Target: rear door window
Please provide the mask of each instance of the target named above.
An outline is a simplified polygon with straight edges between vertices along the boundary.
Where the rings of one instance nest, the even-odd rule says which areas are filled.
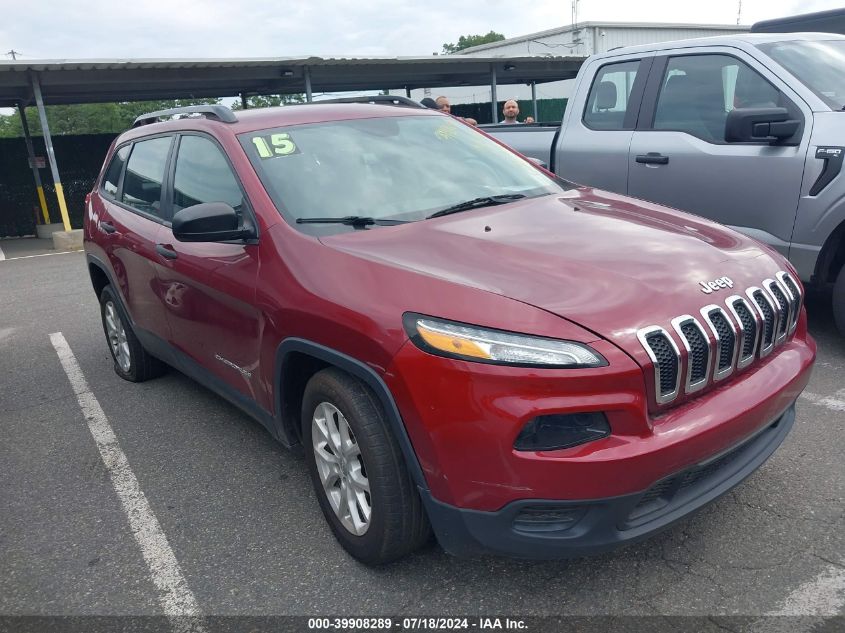
[[[625,122],[630,100],[631,93],[641,65],[641,60],[609,64],[601,67],[597,73],[587,99],[583,120],[586,126],[596,130],[621,130],[626,129]],[[631,105],[636,108],[636,103]]]
[[[173,137],[167,136],[136,142],[133,146],[124,177],[121,198],[121,202],[143,213],[163,219],[163,215],[161,207],[162,187],[169,152]]]
[[[107,196],[113,199],[116,198],[120,182],[120,179],[126,159],[129,154],[130,146],[127,145],[117,150],[110,163],[103,181],[103,190]]]

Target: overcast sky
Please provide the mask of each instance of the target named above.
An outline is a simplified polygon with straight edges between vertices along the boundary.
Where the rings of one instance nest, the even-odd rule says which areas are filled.
[[[393,56],[426,55],[440,51],[444,42],[456,42],[459,36],[496,31],[512,37],[571,24],[571,3],[567,0],[466,0],[462,2],[393,0],[315,0],[296,2],[253,0],[132,0],[121,2],[97,0],[42,0],[38,1],[0,0],[0,59],[10,59],[6,52],[15,49],[22,61],[37,58],[64,59],[93,58],[335,56]],[[680,22],[719,24],[736,24],[738,0],[580,0],[578,21]],[[840,7],[843,3],[824,0],[742,0],[742,23]]]

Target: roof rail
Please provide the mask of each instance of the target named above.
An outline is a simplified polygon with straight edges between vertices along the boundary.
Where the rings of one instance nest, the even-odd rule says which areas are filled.
[[[310,102],[313,106],[315,104],[360,103],[392,105],[408,107],[425,108],[419,103],[406,97],[390,95],[373,95],[369,96],[364,95],[360,96],[344,97]]]
[[[222,105],[194,105],[157,111],[141,115],[135,119],[132,128],[156,122],[159,118],[170,117],[185,114],[202,114],[209,118],[215,119],[227,123],[232,123],[237,122],[237,118],[230,108]]]

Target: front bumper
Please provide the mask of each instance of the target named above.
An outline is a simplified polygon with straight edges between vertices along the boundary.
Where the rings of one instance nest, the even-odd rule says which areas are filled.
[[[598,553],[644,539],[666,528],[724,494],[745,479],[769,458],[783,441],[794,423],[795,411],[793,403],[759,432],[709,459],[669,475],[641,492],[608,498],[572,501],[533,499],[515,501],[496,511],[480,511],[460,508],[435,500],[427,490],[420,491],[435,533],[442,547],[452,555],[467,556],[487,551],[525,558],[566,558]]]
[[[400,412],[425,479],[418,482],[441,504],[484,513],[497,512],[516,502],[539,499],[576,502],[638,495],[666,477],[713,458],[767,427],[795,401],[808,382],[816,347],[802,326],[795,337],[766,358],[704,394],[656,416],[648,415],[642,371],[630,358],[603,341],[591,344],[611,362],[608,367],[574,371],[525,369],[473,364],[427,355],[409,343],[398,354],[387,380]],[[604,411],[613,430],[608,437],[566,449],[533,452],[514,450],[514,442],[525,425],[538,415]]]

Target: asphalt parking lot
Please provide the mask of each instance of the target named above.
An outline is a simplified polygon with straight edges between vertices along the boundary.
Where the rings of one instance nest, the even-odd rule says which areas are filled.
[[[824,297],[809,297],[810,330],[818,342],[818,360],[807,391],[798,402],[796,424],[785,443],[757,473],[725,497],[653,539],[601,557],[555,562],[527,562],[496,558],[466,560],[449,557],[433,543],[404,561],[379,569],[366,568],[347,556],[332,536],[317,506],[302,460],[276,444],[260,425],[177,371],[145,384],[124,383],[114,372],[81,252],[18,259],[2,242],[7,258],[0,262],[0,516],[0,615],[162,615],[167,608],[88,426],[92,414],[83,411],[49,335],[61,332],[114,434],[142,493],[168,542],[186,588],[202,615],[397,616],[439,615],[584,616],[707,616],[715,630],[777,630],[775,614],[805,617],[781,622],[784,630],[836,630],[845,625],[845,467],[845,339],[836,333]]]

